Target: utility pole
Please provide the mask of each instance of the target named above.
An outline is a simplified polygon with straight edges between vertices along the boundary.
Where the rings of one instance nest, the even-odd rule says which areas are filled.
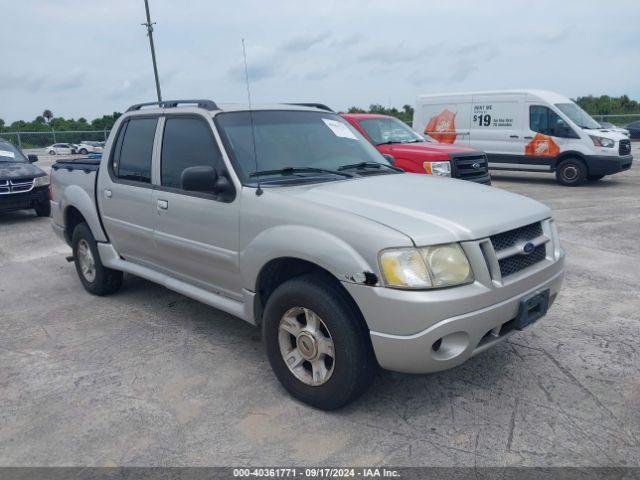
[[[152,58],[154,74],[157,94],[158,102],[161,102],[162,100],[156,60],[154,44],[153,39],[153,27],[154,23],[151,22],[150,15],[148,0],[145,0],[146,17],[147,21],[141,25],[146,26],[148,34],[149,39]]]

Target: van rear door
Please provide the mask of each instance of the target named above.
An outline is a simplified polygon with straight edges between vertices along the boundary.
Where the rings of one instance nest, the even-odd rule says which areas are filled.
[[[520,169],[520,162],[524,149],[523,129],[524,95],[520,94],[494,94],[490,95],[474,95],[471,108],[470,127],[470,146],[486,152],[489,160],[489,168]]]

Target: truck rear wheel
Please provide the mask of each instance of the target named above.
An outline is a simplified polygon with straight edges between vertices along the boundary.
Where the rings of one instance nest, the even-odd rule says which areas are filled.
[[[365,391],[373,380],[377,367],[369,337],[369,333],[359,311],[341,288],[322,275],[310,274],[289,280],[277,288],[268,299],[263,318],[263,334],[270,364],[280,382],[292,396],[314,407],[325,410],[337,409],[353,401]]]
[[[578,186],[584,184],[587,179],[587,168],[583,161],[578,158],[569,158],[560,162],[556,168],[556,177],[559,184],[566,186]]]
[[[107,295],[115,292],[121,287],[123,278],[123,273],[103,266],[99,256],[96,242],[87,224],[81,223],[75,227],[72,236],[72,244],[73,256],[76,270],[83,286],[88,292],[98,296]]]

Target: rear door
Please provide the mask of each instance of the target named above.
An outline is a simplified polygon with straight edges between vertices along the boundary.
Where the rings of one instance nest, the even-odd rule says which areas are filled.
[[[470,139],[470,146],[487,153],[490,168],[519,169],[524,145],[522,120],[524,105],[524,95],[516,94],[497,94],[495,95],[474,95],[471,112]]]
[[[156,216],[154,236],[165,273],[189,283],[234,299],[240,299],[242,288],[238,263],[239,223],[239,197],[221,199],[212,193],[189,192],[181,189],[181,175],[185,168],[196,166],[212,166],[220,176],[227,175],[218,142],[213,132],[211,119],[196,114],[184,115],[167,116],[164,121],[159,168],[153,199]]]
[[[154,264],[153,226],[157,215],[155,208],[152,204],[152,186],[151,182],[152,158],[158,120],[158,116],[132,116],[121,124],[111,150],[111,155],[107,164],[102,167],[99,174],[97,195],[102,220],[110,241],[125,260],[149,266]]]

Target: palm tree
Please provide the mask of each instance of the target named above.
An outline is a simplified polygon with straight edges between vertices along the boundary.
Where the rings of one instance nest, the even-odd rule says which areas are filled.
[[[42,115],[47,123],[49,123],[53,117],[53,114],[51,110],[47,109],[45,109]]]
[[[45,109],[42,115],[47,123],[50,125],[52,130],[53,136],[53,142],[56,143],[55,131],[52,125],[51,125],[51,121],[53,118],[53,114],[51,110],[47,109]]]

